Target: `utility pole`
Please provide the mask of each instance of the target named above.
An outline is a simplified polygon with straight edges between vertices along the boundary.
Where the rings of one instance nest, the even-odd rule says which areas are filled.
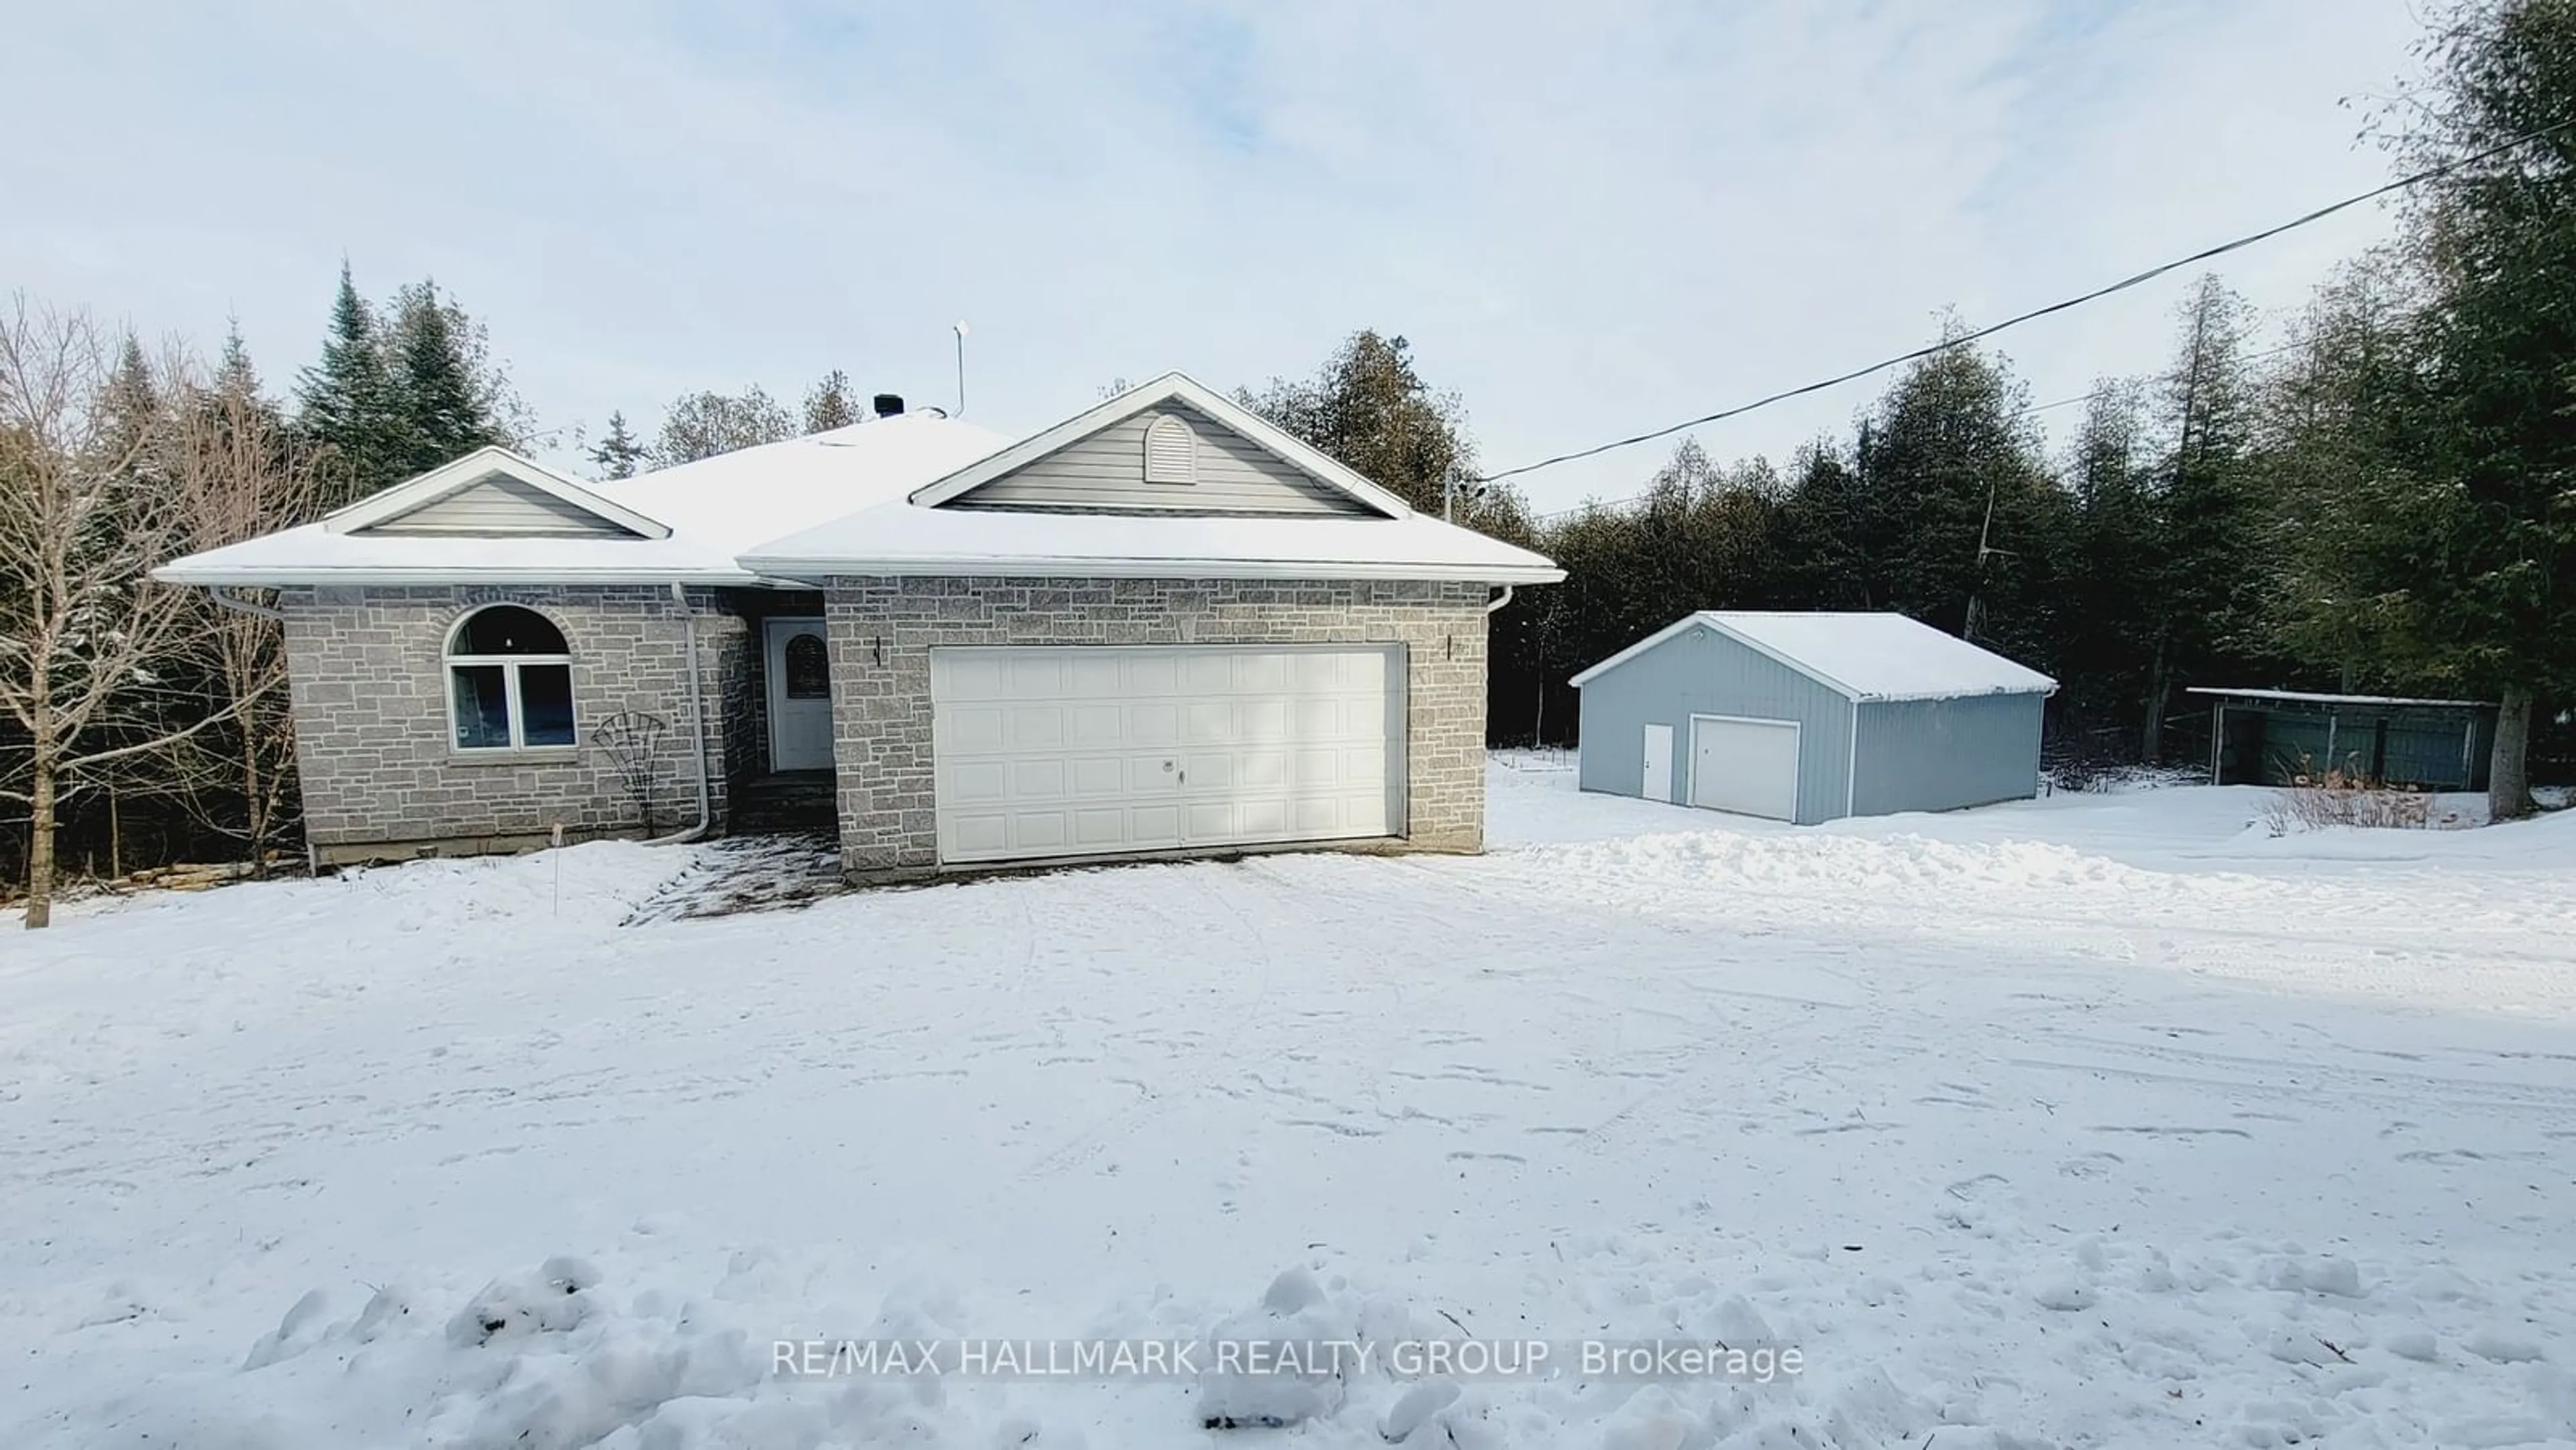
[[[969,330],[967,322],[961,318],[953,324],[956,346],[956,377],[957,407],[955,416],[962,417],[965,407],[965,380],[963,354],[964,342]]]

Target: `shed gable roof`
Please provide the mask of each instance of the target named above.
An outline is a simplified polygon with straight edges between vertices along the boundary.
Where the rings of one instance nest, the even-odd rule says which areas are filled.
[[[1694,628],[1709,629],[1860,702],[1951,698],[1992,694],[2046,694],[2055,691],[2055,680],[1967,641],[1895,612],[1809,612],[1703,611],[1685,617],[1572,677],[1576,688]]]

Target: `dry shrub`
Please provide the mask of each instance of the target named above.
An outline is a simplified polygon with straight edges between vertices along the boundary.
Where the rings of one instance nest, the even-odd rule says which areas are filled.
[[[2371,828],[2422,829],[2432,824],[2434,797],[2414,787],[2391,785],[2360,772],[2334,767],[2319,769],[2303,754],[2289,786],[2276,791],[2264,811],[2265,824],[2275,837],[2299,830],[2336,826]]]

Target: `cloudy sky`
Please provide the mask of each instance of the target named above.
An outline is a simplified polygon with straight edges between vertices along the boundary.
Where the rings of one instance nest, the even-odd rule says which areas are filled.
[[[1343,335],[1364,325],[1409,336],[1426,376],[1465,395],[1486,466],[1497,468],[1705,412],[1927,341],[1944,306],[1980,322],[2114,278],[2385,180],[2386,158],[2355,139],[2368,105],[2406,73],[2407,0],[1735,0],[1731,3],[1189,3],[1143,0],[1058,4],[460,0],[434,5],[278,0],[227,7],[100,3],[13,8],[9,95],[19,143],[0,154],[0,285],[210,342],[234,314],[274,385],[311,359],[343,254],[371,295],[429,274],[483,318],[545,425],[600,424],[612,406],[647,424],[679,392],[759,382],[786,396],[838,365],[862,388],[953,404],[952,320],[968,318],[968,415],[1005,431],[1033,430],[1091,403],[1104,383],[1179,368],[1220,387],[1310,371]],[[2158,362],[2180,278],[2007,335],[2037,403]],[[2291,308],[2328,266],[2379,236],[2385,215],[2363,210],[2232,258],[2228,278],[2267,309]],[[1847,420],[1874,390],[1863,384],[1705,431],[1714,454],[1778,454]],[[1525,479],[1542,507],[1628,493],[1662,456],[1660,444]]]

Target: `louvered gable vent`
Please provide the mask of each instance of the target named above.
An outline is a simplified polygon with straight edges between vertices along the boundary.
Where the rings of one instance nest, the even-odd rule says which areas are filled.
[[[1180,418],[1164,414],[1158,417],[1147,427],[1144,437],[1144,475],[1146,483],[1195,485],[1197,479],[1197,440],[1195,432]]]

